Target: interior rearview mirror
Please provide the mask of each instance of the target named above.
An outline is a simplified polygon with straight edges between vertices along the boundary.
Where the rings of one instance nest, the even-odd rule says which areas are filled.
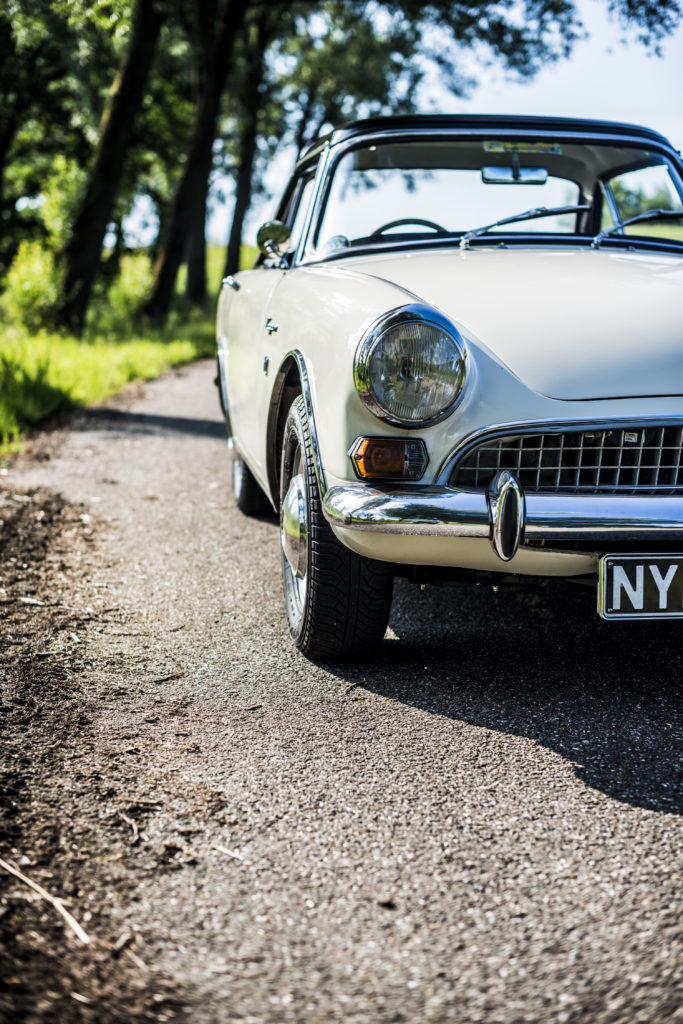
[[[535,167],[522,168],[518,167],[483,167],[481,173],[483,184],[525,184],[542,185],[546,183],[549,174],[545,168]]]

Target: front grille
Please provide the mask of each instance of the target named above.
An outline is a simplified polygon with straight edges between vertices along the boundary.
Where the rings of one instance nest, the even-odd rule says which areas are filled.
[[[465,452],[454,468],[450,481],[451,485],[466,488],[486,488],[499,470],[508,469],[516,476],[523,490],[530,492],[552,492],[674,494],[683,493],[683,426],[640,427],[635,425],[627,428],[510,435],[486,441]]]

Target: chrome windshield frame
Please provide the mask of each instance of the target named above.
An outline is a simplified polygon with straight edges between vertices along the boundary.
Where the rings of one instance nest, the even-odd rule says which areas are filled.
[[[447,238],[412,240],[408,242],[384,242],[336,251],[323,255],[307,249],[309,239],[320,227],[330,188],[337,166],[344,156],[357,149],[389,142],[429,139],[433,141],[454,140],[473,141],[490,138],[494,135],[501,140],[554,141],[612,146],[627,145],[645,148],[662,156],[674,167],[683,184],[683,158],[664,137],[640,134],[635,125],[633,131],[601,132],[591,126],[585,131],[559,128],[554,130],[491,124],[486,126],[439,127],[430,125],[372,130],[335,140],[333,135],[321,146],[315,192],[304,231],[292,265],[297,266],[319,264],[355,256],[390,251],[457,246],[464,232],[455,233]],[[589,245],[593,236],[563,235],[515,231],[512,241],[516,243],[547,245],[550,239],[557,244]],[[628,237],[628,242],[652,249],[664,249],[668,252],[683,252],[681,243],[636,237]],[[495,232],[484,236],[483,244],[500,244],[500,234]],[[617,236],[614,241],[625,241]]]

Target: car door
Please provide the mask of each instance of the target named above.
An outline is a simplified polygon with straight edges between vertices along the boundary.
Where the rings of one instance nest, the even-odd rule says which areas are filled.
[[[238,289],[229,283],[223,286],[231,293],[225,302],[227,309],[219,308],[218,344],[234,441],[240,453],[261,485],[267,489],[266,447],[266,427],[274,373],[286,354],[287,342],[279,330],[279,325],[270,315],[275,292],[285,302],[287,266],[267,257],[261,257],[259,264],[254,270],[239,274],[236,282]],[[283,201],[282,220],[290,227],[291,251],[295,252],[305,224],[314,191],[315,164],[305,166],[296,176]]]
[[[233,440],[238,450],[261,484],[265,482],[265,466],[263,437],[265,428],[260,416],[266,382],[263,372],[263,343],[270,299],[283,274],[281,269],[259,267],[250,271],[240,273],[234,285],[223,285],[229,292],[222,298],[219,310],[218,355]]]

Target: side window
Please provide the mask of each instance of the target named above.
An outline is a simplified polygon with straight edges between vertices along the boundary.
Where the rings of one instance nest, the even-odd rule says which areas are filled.
[[[660,164],[655,166],[643,167],[617,175],[605,183],[605,189],[608,201],[603,204],[601,228],[608,228],[647,211],[657,209],[672,210],[681,208],[683,204],[666,165]]]
[[[291,238],[292,250],[296,250],[301,238],[313,193],[314,176],[312,172],[303,181],[297,192],[293,204],[287,212],[287,222],[291,230]]]

